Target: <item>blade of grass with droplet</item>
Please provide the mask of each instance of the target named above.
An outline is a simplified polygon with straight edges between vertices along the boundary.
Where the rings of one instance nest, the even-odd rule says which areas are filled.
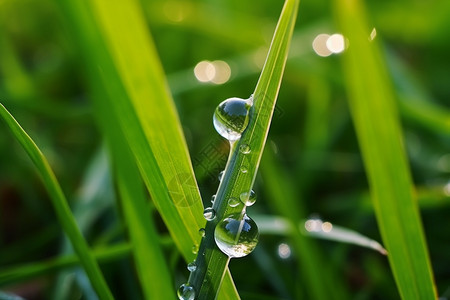
[[[230,150],[230,156],[212,208],[216,211],[216,217],[207,223],[205,230],[206,234],[202,240],[196,260],[197,270],[191,273],[189,284],[195,289],[197,299],[213,299],[222,283],[223,276],[229,262],[229,257],[219,250],[214,239],[214,231],[217,224],[223,217],[235,214],[242,215],[243,211],[242,205],[234,207],[228,206],[228,198],[239,198],[242,192],[249,192],[252,188],[264,147],[282,78],[298,10],[299,0],[286,0],[276,28],[268,55],[253,95],[253,104],[249,113],[249,124],[239,140],[234,143]],[[244,154],[239,151],[241,146],[249,147],[251,152]],[[240,172],[243,168],[247,169],[245,173]]]
[[[6,123],[13,135],[25,150],[35,165],[41,177],[48,192],[60,224],[67,235],[74,249],[80,260],[85,271],[98,295],[102,299],[113,299],[112,295],[107,285],[99,267],[91,252],[87,243],[79,229],[71,212],[69,206],[61,188],[51,168],[43,154],[34,142],[1,103],[0,105],[0,115]]]
[[[369,42],[369,29],[363,4],[357,0],[333,2],[339,26],[349,41],[349,47],[343,57],[343,66],[349,98],[349,103],[365,165],[378,224],[385,245],[389,254],[388,258],[400,293],[403,299],[436,299],[436,292],[423,230],[414,192],[407,159],[402,141],[402,133],[395,105],[395,97],[378,43],[379,38]]]
[[[135,0],[122,3],[99,0],[86,3],[72,0],[62,1],[68,21],[73,25],[86,59],[91,85],[96,93],[95,101],[100,102],[99,107],[111,111],[113,120],[118,122],[122,130],[129,145],[137,162],[141,174],[154,202],[179,250],[187,261],[194,260],[193,245],[198,244],[200,237],[198,231],[205,221],[202,215],[203,207],[179,121],[173,102],[169,93],[163,71],[145,23],[141,10]],[[234,298],[238,297],[229,273],[227,271],[228,281],[223,290]]]

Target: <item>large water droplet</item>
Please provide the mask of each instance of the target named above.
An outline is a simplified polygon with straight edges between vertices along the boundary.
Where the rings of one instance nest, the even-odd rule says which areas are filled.
[[[178,299],[181,300],[194,300],[195,298],[195,291],[193,287],[188,284],[182,284],[179,288],[177,292]]]
[[[241,193],[240,198],[240,200],[245,204],[243,205],[249,206],[253,205],[256,201],[256,193],[252,190],[249,192],[245,192]]]
[[[251,106],[251,101],[238,98],[229,98],[219,104],[215,111],[213,118],[213,123],[216,130],[221,136],[232,142],[238,140],[241,136],[242,132],[246,129],[249,121],[248,111]]]
[[[247,144],[242,144],[241,146],[240,144],[239,151],[244,154],[249,154],[251,151],[251,149],[249,145]]]
[[[213,220],[215,217],[215,210],[211,207],[207,207],[209,208],[205,208],[203,214],[206,220],[209,221]]]
[[[224,219],[218,223],[215,229],[215,235],[214,235],[216,243],[220,250],[231,258],[236,257],[242,257],[247,255],[253,251],[257,244],[259,236],[257,225],[251,218],[246,215],[243,216],[242,220],[239,219],[240,214],[234,214]]]
[[[197,267],[195,263],[195,261],[192,262],[187,265],[187,269],[191,272],[194,272],[195,271]]]

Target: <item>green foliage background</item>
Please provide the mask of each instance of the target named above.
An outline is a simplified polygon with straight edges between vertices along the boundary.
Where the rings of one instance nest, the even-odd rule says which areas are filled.
[[[127,244],[133,237],[128,234],[123,221],[129,210],[117,200],[128,197],[115,182],[105,149],[105,138],[94,112],[92,94],[86,74],[86,61],[81,57],[79,41],[59,4],[48,0],[2,0],[0,4],[0,100],[37,143],[53,168],[80,226],[95,254],[107,259],[101,268],[116,299],[138,299],[143,297]],[[302,1],[285,73],[271,127],[266,155],[261,164],[262,176],[256,180],[257,203],[249,209],[251,217],[287,215],[280,204],[294,202],[303,210],[300,215],[316,214],[332,223],[350,228],[377,240],[381,240],[368,192],[368,185],[354,127],[349,112],[343,71],[346,67],[339,54],[319,58],[310,45],[317,34],[339,32],[338,11],[329,1]],[[217,174],[224,166],[229,147],[216,133],[212,125],[212,113],[219,102],[233,96],[248,98],[255,85],[282,6],[282,1],[142,1],[141,5],[160,57],[181,122],[205,207],[218,186]],[[412,1],[366,1],[369,25],[375,27],[395,93],[412,175],[439,295],[450,296],[450,256],[448,216],[450,212],[450,134],[448,77],[450,79],[449,2],[441,0],[432,2]],[[85,275],[76,268],[45,190],[25,153],[6,130],[0,129],[0,280],[0,291],[15,293],[29,299],[93,299],[92,289],[85,283]],[[282,299],[301,298],[308,294],[309,282],[302,273],[301,244],[284,233],[271,233],[262,231],[258,249],[248,257],[231,261],[230,270],[242,299]],[[327,290],[352,299],[397,299],[399,295],[387,259],[375,252],[355,246],[327,241],[316,241],[310,250],[319,249],[324,281],[335,280],[338,291]],[[152,240],[161,246],[169,268],[173,290],[186,280],[185,262],[168,233],[167,228],[151,203],[151,210],[157,237]],[[231,81],[221,85],[198,83],[193,74],[193,67],[201,60],[223,60],[229,63],[232,71]],[[55,256],[69,268],[53,268],[27,279],[27,269],[16,269],[20,265],[29,263],[28,267],[51,266]],[[280,243],[292,245],[293,253],[289,259],[281,259],[276,252]],[[1,277],[9,270],[19,270],[17,277]],[[281,194],[273,183],[284,177]],[[139,192],[136,197],[150,197]]]

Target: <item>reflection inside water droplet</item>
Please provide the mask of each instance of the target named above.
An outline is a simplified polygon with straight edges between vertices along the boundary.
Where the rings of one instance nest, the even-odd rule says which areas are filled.
[[[251,106],[251,101],[246,100],[238,98],[229,98],[218,105],[215,111],[213,118],[213,123],[216,130],[221,136],[225,138],[231,142],[238,140],[243,132],[246,128],[249,121],[249,117],[248,113]]]
[[[240,200],[245,204],[243,205],[249,206],[253,205],[256,201],[256,194],[252,189],[249,194],[249,192],[245,192],[241,193],[240,198]]]
[[[239,218],[240,214],[233,214],[218,223],[215,230],[215,235],[214,235],[216,243],[220,250],[231,258],[236,257],[242,257],[247,255],[253,251],[257,244],[259,236],[259,232],[255,222],[245,214],[242,219]]]
[[[197,267],[195,263],[195,261],[192,262],[187,265],[187,269],[191,272],[194,272],[195,271]]]
[[[239,205],[240,204],[241,204],[240,200],[239,199],[235,197],[231,197],[230,199],[229,197],[228,203],[230,207],[235,207]]]
[[[213,220],[215,217],[215,210],[211,207],[209,207],[204,209],[204,213],[203,214],[206,220],[209,221]]]
[[[188,284],[182,284],[179,288],[177,292],[178,299],[181,300],[194,300],[195,298],[195,291],[193,287]]]

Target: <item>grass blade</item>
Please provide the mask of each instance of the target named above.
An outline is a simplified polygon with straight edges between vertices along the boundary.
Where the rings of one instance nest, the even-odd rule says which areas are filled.
[[[162,74],[156,71],[161,69],[154,49],[136,45],[143,38],[145,43],[150,43],[146,31],[144,35],[144,23],[134,1],[113,5],[101,1],[86,3],[67,0],[64,4],[70,19],[77,26],[79,37],[86,52],[89,66],[100,65],[102,70],[95,68],[90,69],[91,82],[97,82],[93,86],[97,95],[94,100],[102,103],[97,105],[112,111],[114,120],[117,120],[125,135],[130,146],[136,159],[143,178],[177,246],[185,258],[193,257],[192,242],[198,239],[199,222],[204,222],[201,214],[202,206],[192,173],[184,142],[182,138],[178,119],[174,114],[173,107],[163,83],[159,86]],[[145,95],[136,95],[127,89],[134,89],[123,84],[126,79],[120,76],[131,76],[132,72],[140,75],[137,82],[146,81]],[[130,61],[127,68],[119,70],[117,64],[126,62],[115,61],[124,57],[134,58],[140,61]],[[178,173],[187,176],[190,184],[182,187]],[[133,44],[124,39],[130,32],[135,33]],[[160,136],[159,128],[165,128],[162,140],[155,140],[153,134]],[[163,159],[157,159],[154,150],[166,153]],[[116,32],[107,26],[113,26],[114,20],[121,29]],[[101,4],[107,6],[102,12],[102,16],[95,15],[99,13]],[[135,51],[140,50],[139,54],[127,55],[128,51]],[[117,44],[121,45],[121,53],[115,52]],[[143,61],[147,62],[146,69],[142,70]],[[166,115],[164,121],[159,118]],[[173,195],[179,197],[173,200]],[[134,105],[143,105],[138,108]],[[168,187],[170,181],[172,186]]]
[[[136,165],[130,149],[123,141],[126,140],[119,126],[111,117],[111,112],[107,109],[99,109],[96,110],[103,113],[97,115],[109,141],[109,147],[116,169],[115,171],[120,199],[131,242],[133,246],[132,250],[138,275],[144,295],[146,299],[172,299],[176,297],[173,289],[173,285],[167,264],[159,244],[154,242],[159,240],[158,234],[151,217],[151,213],[145,196],[139,171]]]
[[[33,262],[28,264],[13,266],[3,269],[0,273],[0,286],[4,286],[9,284],[16,283],[56,271],[61,269],[68,268],[79,265],[81,260],[75,255],[65,255],[56,258],[41,262]],[[127,243],[114,245],[104,249],[93,250],[93,254],[96,260],[101,264],[116,260],[124,257],[130,254],[132,247],[131,245]]]
[[[175,298],[175,294],[173,290],[173,285],[168,267],[160,247],[155,241],[158,240],[158,234],[152,221],[149,208],[141,184],[139,171],[135,165],[131,152],[126,152],[118,153],[115,161],[117,165],[117,180],[123,208],[131,240],[134,246],[133,251],[142,288],[147,299],[170,299]]]
[[[14,136],[25,150],[35,165],[41,177],[48,192],[57,216],[61,225],[71,242],[74,249],[80,260],[85,271],[98,295],[102,299],[113,299],[112,295],[104,279],[100,269],[96,261],[91,253],[87,243],[81,233],[71,212],[66,199],[58,182],[45,157],[33,141],[6,109],[0,103],[0,114],[5,121]]]
[[[368,40],[369,30],[362,3],[357,0],[349,1],[335,1],[335,8],[339,24],[344,34],[349,40],[349,48],[343,59],[347,87],[349,94],[349,103],[365,165],[376,215],[384,243],[389,253],[389,261],[400,293],[403,299],[436,299],[436,293],[425,240],[415,196],[413,192],[413,187],[407,159],[402,141],[402,134],[395,105],[395,99],[384,62],[378,46],[378,38],[371,42]]]
[[[140,172],[156,206],[185,260],[190,261],[196,256],[192,249],[198,247],[200,236],[198,231],[205,221],[202,215],[203,207],[182,133],[180,123],[174,107],[156,51],[150,37],[143,17],[135,0],[117,3],[100,0],[87,3],[82,3],[78,1],[66,0],[64,6],[67,15],[75,27],[88,62],[90,79],[96,95],[95,100],[98,106],[112,113],[112,120],[117,120],[126,138],[122,143],[128,143],[137,162]],[[228,271],[228,280],[223,289],[238,297]]]
[[[335,274],[329,265],[323,263],[325,260],[324,256],[314,241],[304,236],[300,221],[306,218],[307,214],[302,204],[301,197],[296,193],[293,187],[294,183],[282,171],[277,165],[274,155],[268,148],[262,157],[261,171],[265,184],[265,191],[271,200],[270,204],[285,217],[292,240],[294,248],[299,258],[299,269],[304,280],[304,284],[307,294],[307,298],[314,299],[342,299],[349,298],[345,291],[343,282]]]
[[[241,193],[251,191],[266,140],[287,57],[290,42],[296,18],[299,1],[295,0],[287,0],[281,13],[268,55],[259,80],[253,95],[253,105],[250,111],[250,118],[248,126],[239,140],[232,145],[229,159],[213,205],[216,215],[215,219],[207,223],[205,230],[206,234],[202,241],[196,261],[197,269],[190,275],[189,284],[195,288],[198,299],[213,299],[222,282],[223,276],[230,258],[220,251],[214,242],[214,231],[217,224],[223,217],[236,213],[242,214],[243,206],[231,207],[226,203],[230,197],[240,198]],[[239,150],[240,146],[248,145],[252,151],[248,154],[242,154]],[[243,176],[241,170],[244,166],[247,171]]]

